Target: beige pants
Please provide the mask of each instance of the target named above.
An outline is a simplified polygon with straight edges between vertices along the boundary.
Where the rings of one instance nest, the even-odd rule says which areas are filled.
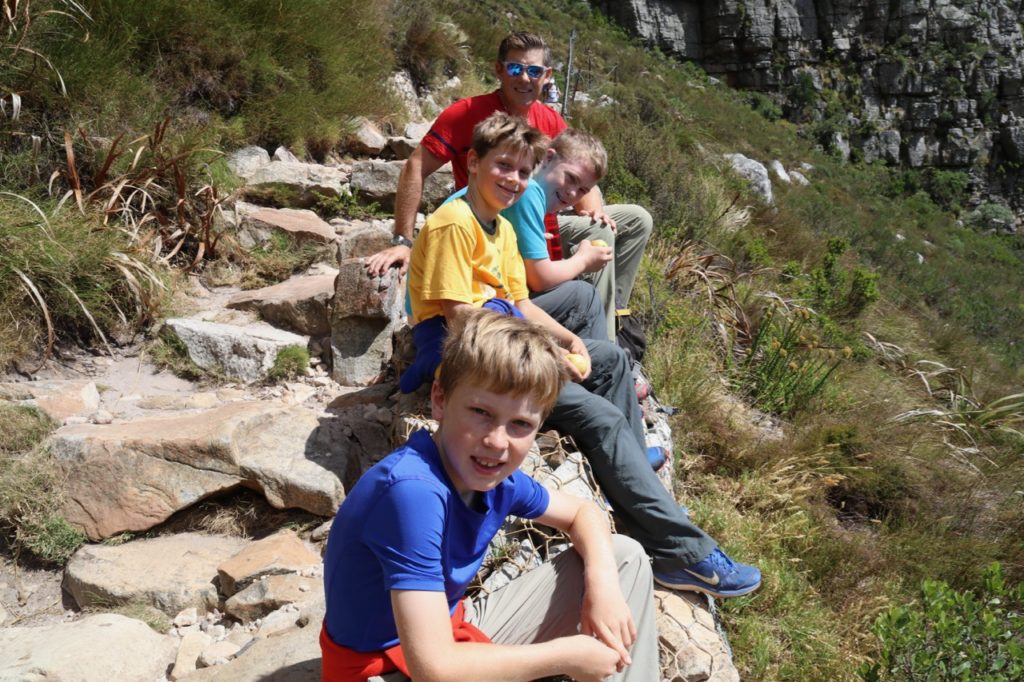
[[[547,641],[558,637],[577,634],[583,591],[582,561],[576,551],[567,551],[491,594],[480,596],[466,603],[466,620],[477,626],[496,643],[513,645]],[[632,539],[622,535],[613,535],[613,543],[619,574],[620,586],[637,625],[637,639],[630,652],[633,662],[628,669],[609,678],[615,682],[651,682],[660,679],[652,577],[650,563],[641,546]],[[386,682],[406,682],[408,678],[398,673],[370,679]]]

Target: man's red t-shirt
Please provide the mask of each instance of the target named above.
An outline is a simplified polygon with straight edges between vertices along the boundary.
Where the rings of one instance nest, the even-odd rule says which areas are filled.
[[[447,107],[438,117],[421,143],[424,148],[443,161],[451,161],[456,189],[461,189],[468,184],[467,156],[471,147],[473,131],[476,125],[497,111],[506,111],[497,90],[491,93],[460,100]],[[568,126],[563,118],[552,108],[539,102],[534,102],[527,111],[527,123],[553,139]],[[544,218],[549,237],[548,242],[549,254],[552,260],[561,260],[562,254],[556,217],[550,213]]]

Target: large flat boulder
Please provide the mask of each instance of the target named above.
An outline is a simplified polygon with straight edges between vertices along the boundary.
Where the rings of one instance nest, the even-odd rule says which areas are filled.
[[[335,237],[335,231],[330,225],[311,210],[286,208],[269,208],[240,202],[236,207],[240,231],[247,234],[252,243],[265,243],[273,232],[284,232],[299,241],[311,241],[325,243],[333,241]]]
[[[200,413],[163,416],[104,426],[86,424],[63,427],[51,439],[51,448],[68,477],[64,515],[94,540],[124,532],[145,530],[161,523],[175,513],[213,494],[241,486],[260,491],[277,508],[300,508],[326,517],[334,513],[345,495],[342,484],[348,468],[348,440],[332,437],[321,424],[317,414],[305,408],[272,402],[234,402]]]
[[[172,617],[189,606],[205,610],[215,608],[220,600],[216,583],[218,565],[232,556],[247,544],[242,538],[187,533],[133,541],[115,546],[85,545],[76,552],[66,567],[63,586],[81,608],[92,606],[108,607],[118,604],[132,602],[149,604]]]
[[[242,194],[247,198],[258,202],[302,208],[313,207],[321,197],[339,197],[347,191],[348,174],[339,168],[308,163],[273,161],[254,170],[247,179],[248,183],[242,190]]]
[[[140,621],[115,614],[98,614],[75,622],[49,626],[0,629],[0,680],[74,680],[80,682],[110,682],[114,680],[157,680],[163,678],[169,666],[174,662],[177,643],[173,638],[158,634]]]
[[[333,273],[313,276],[297,276],[275,285],[254,290],[240,292],[229,299],[227,306],[232,309],[257,311],[263,320],[277,327],[307,335],[320,337],[330,335],[330,309],[335,291],[336,269]]]
[[[278,352],[290,346],[306,347],[307,341],[305,337],[269,326],[255,324],[240,326],[182,318],[172,318],[165,321],[161,334],[172,335],[183,343],[191,360],[205,370],[246,382],[263,380],[273,365]]]

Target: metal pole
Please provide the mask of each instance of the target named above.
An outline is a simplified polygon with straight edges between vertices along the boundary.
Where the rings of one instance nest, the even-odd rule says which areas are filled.
[[[563,100],[561,108],[561,114],[563,118],[568,118],[568,111],[572,84],[571,80],[574,49],[574,45],[576,37],[576,29],[572,28],[569,39],[569,48],[565,76],[565,87],[563,95]]]

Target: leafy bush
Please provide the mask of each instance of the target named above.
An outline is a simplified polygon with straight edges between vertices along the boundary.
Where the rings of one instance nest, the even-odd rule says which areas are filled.
[[[879,660],[861,667],[860,675],[866,682],[966,681],[1007,682],[1024,679],[1024,584],[1007,585],[998,562],[986,569],[983,588],[976,594],[970,591],[957,592],[943,581],[925,580],[921,587],[920,602],[913,605],[895,607],[879,616],[872,629],[881,646]]]
[[[750,91],[744,94],[744,98],[750,107],[770,121],[775,121],[780,119],[783,115],[782,107],[771,98],[763,93],[755,91]]]
[[[268,380],[277,381],[294,378],[303,374],[309,366],[310,355],[306,348],[299,346],[288,346],[278,351],[272,367],[268,373]]]
[[[787,417],[805,409],[822,390],[844,356],[849,358],[849,348],[843,354],[820,348],[810,325],[811,315],[806,309],[797,309],[790,318],[770,307],[761,322],[746,354],[738,369],[737,384],[752,395],[755,403],[761,409]]]
[[[43,46],[64,75],[70,99],[62,103],[45,94],[52,114],[64,111],[73,118],[98,115],[96,134],[113,136],[127,129],[149,129],[168,106],[199,109],[197,127],[237,118],[244,140],[271,145],[286,143],[321,150],[338,141],[352,116],[386,114],[392,110],[392,101],[383,87],[367,87],[368,83],[384,83],[393,68],[394,56],[382,35],[392,2],[367,3],[354,0],[311,0],[300,3],[282,3],[271,0],[224,0],[218,3],[165,0],[126,3],[115,0],[90,0],[87,4],[91,17],[88,42],[66,40],[59,36]],[[227,129],[215,124],[213,133],[227,133]]]
[[[992,230],[1000,232],[1008,230],[1015,224],[1016,218],[1014,212],[1007,206],[996,203],[985,203],[969,213],[967,219],[968,224],[977,229],[986,230]]]

